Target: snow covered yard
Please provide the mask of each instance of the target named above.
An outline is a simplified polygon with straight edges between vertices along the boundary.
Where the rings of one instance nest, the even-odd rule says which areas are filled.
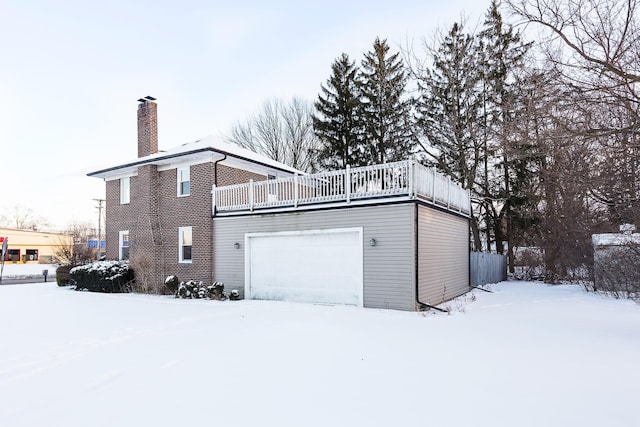
[[[640,391],[640,307],[631,302],[607,299],[584,292],[577,286],[547,286],[539,283],[507,282],[492,286],[493,294],[475,291],[462,302],[448,304],[465,310],[448,315],[258,301],[221,302],[126,294],[99,294],[73,291],[48,284],[0,286],[0,426],[174,426],[178,425],[265,426],[585,426],[640,426],[637,408]]]
[[[57,264],[40,264],[36,263],[24,264],[14,264],[9,262],[5,262],[2,278],[16,278],[34,276],[42,276],[42,271],[47,268],[49,277],[55,278],[56,270],[58,266]]]

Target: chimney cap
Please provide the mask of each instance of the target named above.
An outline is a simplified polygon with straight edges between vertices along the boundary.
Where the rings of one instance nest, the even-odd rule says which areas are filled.
[[[143,98],[139,98],[137,101],[143,103],[145,103],[149,101],[155,101],[156,99],[157,98],[148,95]]]

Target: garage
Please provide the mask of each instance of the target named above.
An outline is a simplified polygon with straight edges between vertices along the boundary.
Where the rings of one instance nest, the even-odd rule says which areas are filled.
[[[362,228],[342,228],[338,229],[311,230],[267,233],[245,233],[245,297],[252,299],[275,300],[363,306],[363,263]]]

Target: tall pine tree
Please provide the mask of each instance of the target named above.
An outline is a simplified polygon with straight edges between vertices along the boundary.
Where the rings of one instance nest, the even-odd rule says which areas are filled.
[[[486,167],[483,194],[484,200],[497,201],[488,204],[486,223],[493,232],[498,253],[502,253],[506,241],[510,266],[513,266],[513,256],[514,224],[519,223],[518,208],[526,206],[526,200],[523,196],[527,187],[531,185],[532,173],[536,155],[529,141],[517,138],[517,118],[526,103],[524,85],[524,58],[529,46],[521,41],[520,34],[504,24],[496,0],[492,0],[491,4],[485,16],[483,28],[478,37],[479,62],[484,88],[484,103],[485,124],[491,141],[489,151],[496,157],[488,164],[494,168],[490,175]]]
[[[361,118],[359,114],[360,106],[358,76],[358,69],[345,52],[332,63],[332,74],[325,85],[322,85],[322,91],[315,103],[316,113],[313,117],[314,132],[321,141],[322,145],[318,153],[318,161],[321,168],[334,169],[343,169],[346,165],[357,166],[366,164],[367,160],[365,156],[363,141],[363,127]]]
[[[477,64],[477,56],[473,37],[465,32],[462,25],[455,23],[448,32],[442,37],[440,45],[431,50],[433,65],[420,79],[421,97],[418,102],[418,125],[427,142],[424,153],[427,162],[452,178],[473,193],[475,189],[478,170],[482,162],[483,149],[485,136],[479,121],[482,104],[481,87]],[[471,226],[475,249],[482,249],[477,212],[478,205],[474,202]]]
[[[412,154],[415,142],[412,136],[411,125],[410,103],[405,96],[405,89],[407,77],[403,63],[398,53],[390,55],[387,41],[376,38],[373,47],[373,51],[367,53],[361,64],[361,78],[362,82],[361,101],[361,115],[365,125],[365,134],[368,162],[374,164],[403,160],[407,158]]]

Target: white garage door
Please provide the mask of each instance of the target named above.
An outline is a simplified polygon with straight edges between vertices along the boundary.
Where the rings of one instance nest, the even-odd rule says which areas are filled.
[[[280,300],[302,302],[348,304],[362,306],[363,300],[363,280],[362,229],[358,228],[272,233],[246,234],[245,294],[248,298],[255,299]]]

